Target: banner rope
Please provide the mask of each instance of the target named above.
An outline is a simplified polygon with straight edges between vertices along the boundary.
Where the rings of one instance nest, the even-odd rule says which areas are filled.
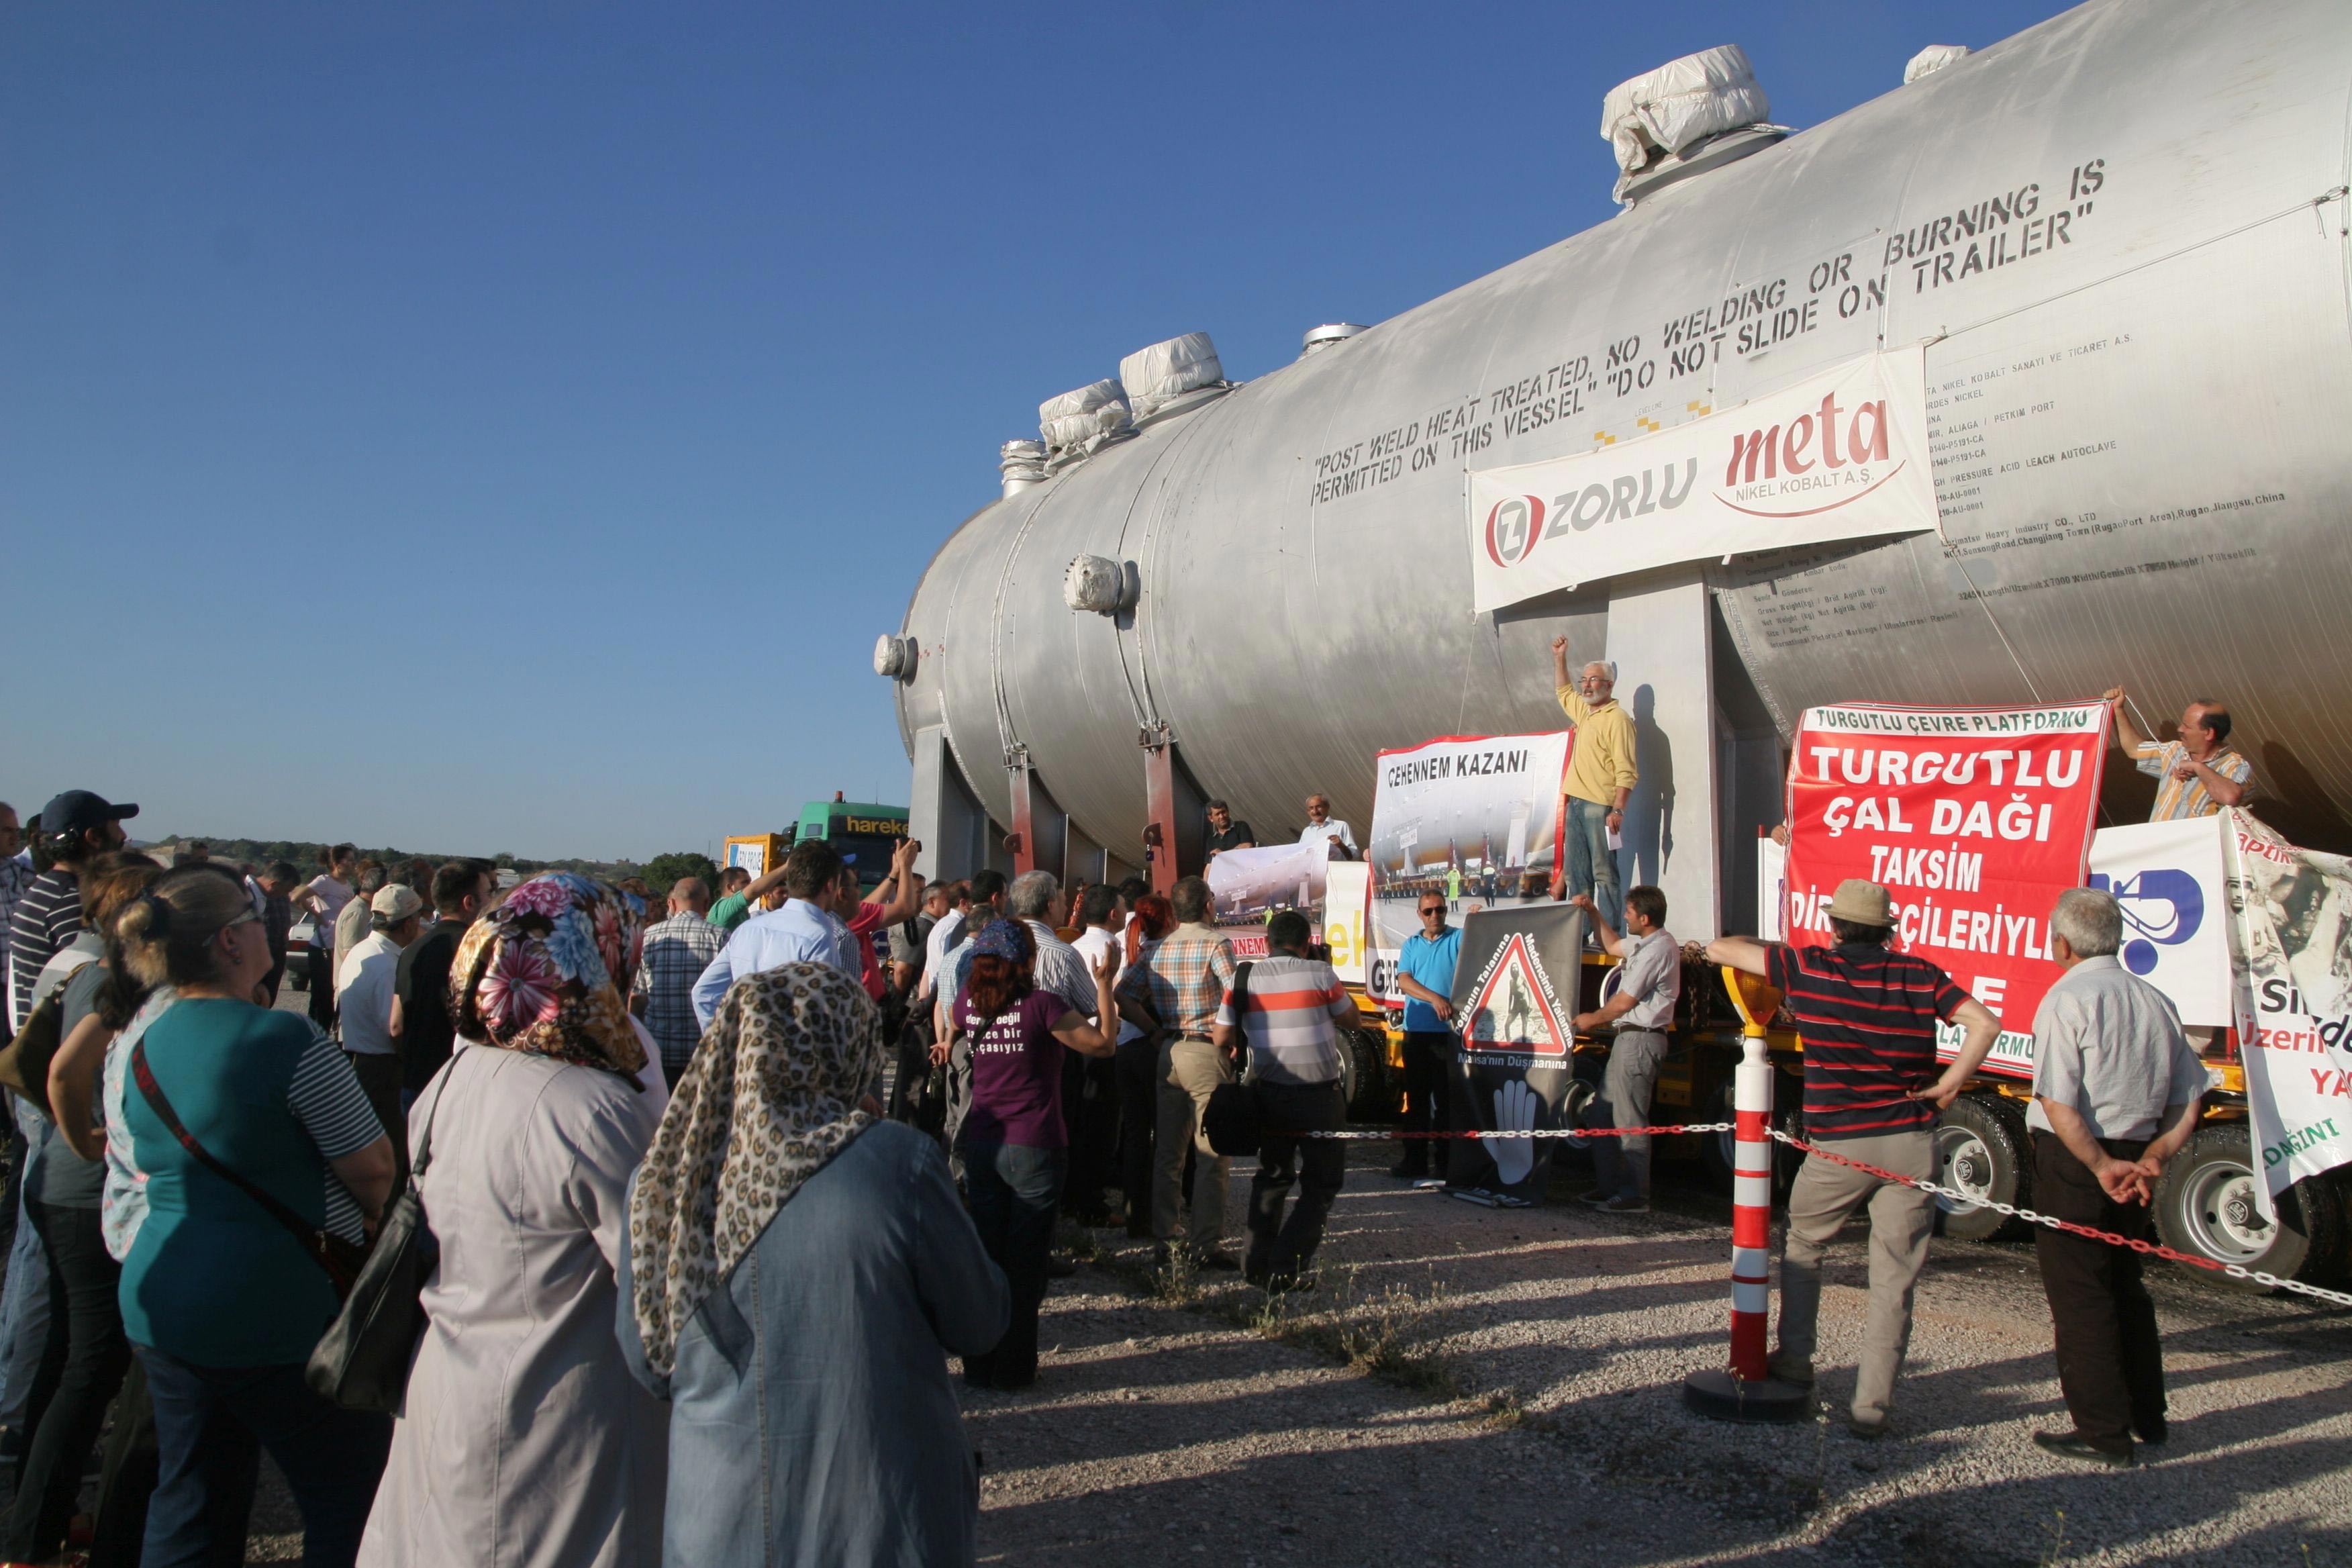
[[[1768,1129],[1770,1137],[1806,1153],[1972,1207],[1984,1207],[2009,1217],[2173,1261],[2346,1307],[2352,1307],[2352,1294],[2329,1289],[2205,1257],[2184,1253],[2156,1242],[2126,1237],[1997,1201],[1979,1199],[1924,1179],[1908,1177],[1818,1147],[1778,1129]]]

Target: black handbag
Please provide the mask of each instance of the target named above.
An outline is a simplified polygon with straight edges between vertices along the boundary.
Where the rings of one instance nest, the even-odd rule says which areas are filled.
[[[48,1100],[47,1082],[50,1067],[62,1044],[62,998],[68,981],[60,980],[36,1004],[21,1029],[0,1051],[0,1084],[35,1107],[47,1121],[57,1120]]]
[[[147,1103],[188,1153],[205,1168],[241,1191],[292,1234],[305,1253],[325,1272],[340,1301],[349,1296],[368,1258],[367,1247],[320,1227],[312,1226],[290,1207],[208,1152],[185,1128],[152,1073],[146,1058],[143,1041],[135,1046],[130,1061],[132,1076]]]
[[[338,1312],[308,1359],[304,1377],[310,1389],[333,1405],[348,1410],[400,1415],[417,1344],[427,1324],[420,1296],[437,1262],[438,1246],[425,1215],[418,1182],[430,1162],[432,1122],[451,1085],[444,1079],[423,1129],[406,1188],[386,1212],[372,1252]]]
[[[1244,962],[1236,968],[1231,1000],[1242,1043],[1234,1080],[1220,1084],[1213,1089],[1202,1112],[1202,1130],[1212,1151],[1220,1157],[1254,1156],[1259,1152],[1264,1133],[1257,1101],[1253,1087],[1240,1080],[1247,1069],[1249,1050],[1246,1021],[1249,977],[1254,964]]]

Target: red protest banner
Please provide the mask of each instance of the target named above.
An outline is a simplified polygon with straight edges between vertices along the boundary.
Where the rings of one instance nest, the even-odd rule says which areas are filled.
[[[2084,884],[2106,744],[2107,706],[2091,703],[2009,709],[1930,709],[1861,704],[1808,709],[1799,725],[1789,782],[1788,936],[1799,947],[1833,942],[1824,909],[1842,879],[1859,878],[1887,886],[1898,914],[1895,946],[1940,965],[2005,1023],[1989,1065],[2031,1073],[2031,1024],[2042,995],[2063,971],[2049,955],[2048,915],[2060,891]]]

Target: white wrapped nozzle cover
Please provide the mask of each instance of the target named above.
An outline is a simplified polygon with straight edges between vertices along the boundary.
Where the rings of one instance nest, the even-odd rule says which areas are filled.
[[[1728,44],[1685,57],[1621,84],[1605,94],[1601,135],[1611,143],[1622,173],[1631,173],[1649,163],[1656,152],[1675,155],[1706,138],[1767,121],[1769,103],[1742,49]]]
[[[1193,332],[1154,344],[1126,356],[1120,361],[1120,381],[1135,418],[1143,419],[1182,395],[1223,382],[1220,361],[1208,333]]]
[[[1024,439],[1006,441],[1001,447],[1000,472],[1006,481],[1041,480],[1045,477],[1046,449],[1043,442]]]
[[[1131,419],[1119,380],[1106,379],[1050,399],[1039,405],[1040,433],[1050,454],[1056,458],[1091,452],[1109,437],[1129,429]]]
[[[1097,555],[1082,554],[1072,560],[1066,573],[1064,590],[1065,605],[1074,612],[1108,614],[1122,608],[1125,595],[1125,573],[1120,562]]]
[[[1937,45],[1927,47],[1913,57],[1906,64],[1903,79],[1906,86],[1910,85],[1967,57],[1971,52],[1967,46]]]

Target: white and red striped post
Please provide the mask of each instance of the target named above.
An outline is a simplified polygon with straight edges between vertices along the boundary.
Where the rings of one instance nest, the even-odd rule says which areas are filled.
[[[1685,1401],[1695,1412],[1720,1418],[1748,1421],[1787,1421],[1801,1416],[1808,1402],[1807,1390],[1771,1380],[1769,1373],[1769,1260],[1772,1190],[1771,1117],[1774,1073],[1767,1055],[1766,1025],[1780,1002],[1778,994],[1740,972],[1725,969],[1726,984],[1743,1017],[1742,1058],[1734,1076],[1734,1172],[1729,1366],[1697,1372],[1685,1380]]]
[[[1744,1037],[1742,1059],[1737,1068],[1734,1086],[1735,1121],[1730,1336],[1730,1371],[1736,1379],[1753,1382],[1768,1378],[1769,1272],[1771,1211],[1771,1145],[1769,1134],[1772,1108],[1772,1073],[1762,1037],[1752,1033]]]

